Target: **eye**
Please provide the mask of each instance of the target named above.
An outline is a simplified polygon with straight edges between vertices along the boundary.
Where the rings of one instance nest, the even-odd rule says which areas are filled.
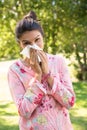
[[[27,45],[32,44],[30,42],[26,41],[23,43],[23,45]]]
[[[39,41],[40,39],[41,38],[37,38],[36,40],[35,38],[35,42]]]

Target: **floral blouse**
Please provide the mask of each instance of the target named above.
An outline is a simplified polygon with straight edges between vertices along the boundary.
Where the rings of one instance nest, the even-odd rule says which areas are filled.
[[[70,108],[74,105],[75,97],[75,96],[70,78],[68,70],[64,57],[57,55],[55,55],[47,54],[49,66],[49,71],[50,69],[51,74],[54,78],[54,82],[51,90],[47,83],[45,79],[44,81],[44,76],[42,76],[42,79],[41,83],[34,78],[34,72],[32,69],[25,66],[23,64],[21,60],[18,60],[10,66],[8,74],[8,80],[11,94],[14,101],[17,107],[20,118],[19,121],[19,126],[20,130],[73,130],[70,119],[68,111],[69,107]],[[50,92],[49,94],[47,93]]]

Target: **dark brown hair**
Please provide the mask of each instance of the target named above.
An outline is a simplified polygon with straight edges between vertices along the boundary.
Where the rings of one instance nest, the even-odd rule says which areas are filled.
[[[24,15],[24,18],[18,22],[18,23],[15,30],[16,39],[19,40],[19,39],[22,35],[23,33],[27,31],[38,30],[42,35],[43,37],[43,30],[39,22],[39,20],[37,20],[37,17],[34,11],[30,11],[25,17]]]

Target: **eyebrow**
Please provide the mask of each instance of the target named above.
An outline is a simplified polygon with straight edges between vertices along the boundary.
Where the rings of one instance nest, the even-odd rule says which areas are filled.
[[[22,42],[27,42],[32,43],[28,40],[22,40]],[[41,35],[37,35],[34,39],[35,40]]]

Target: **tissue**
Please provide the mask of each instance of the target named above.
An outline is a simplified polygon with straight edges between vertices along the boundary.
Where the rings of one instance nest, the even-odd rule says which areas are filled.
[[[20,54],[24,55],[25,57],[30,58],[30,48],[37,50],[42,50],[40,47],[35,44],[31,45],[28,45],[22,50]],[[41,62],[41,60],[39,56],[38,57],[38,61]]]

